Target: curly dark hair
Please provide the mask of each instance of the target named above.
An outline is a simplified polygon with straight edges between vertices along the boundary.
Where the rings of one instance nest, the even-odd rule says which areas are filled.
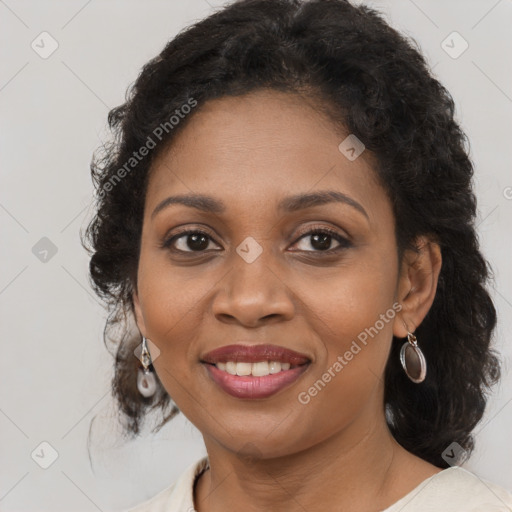
[[[415,243],[420,235],[428,235],[440,244],[443,262],[434,303],[416,332],[429,365],[428,375],[421,384],[412,383],[404,373],[399,360],[400,343],[394,340],[385,372],[385,416],[394,438],[407,450],[439,467],[448,467],[442,452],[455,440],[470,455],[475,446],[472,431],[485,413],[488,389],[501,378],[500,360],[490,345],[497,314],[486,286],[493,273],[480,251],[476,231],[476,199],[472,188],[473,166],[466,148],[467,138],[454,118],[454,103],[450,94],[432,75],[414,39],[406,37],[389,26],[380,13],[364,5],[354,6],[347,0],[244,0],[234,2],[180,32],[158,55],[147,63],[128,92],[125,103],[111,110],[107,119],[115,138],[94,156],[91,168],[96,194],[96,213],[81,240],[90,254],[90,277],[95,291],[110,309],[105,332],[134,318],[132,296],[136,281],[146,187],[152,162],[208,99],[247,94],[262,87],[297,94],[316,101],[333,122],[359,137],[375,160],[375,173],[393,206],[398,256],[406,249],[418,250]],[[137,390],[136,375],[139,362],[132,352],[142,339],[127,327],[110,336],[116,351],[112,388],[130,436],[138,435],[147,410],[162,408],[163,418],[158,430],[179,411],[158,379],[158,392],[146,399]],[[133,156],[151,141],[151,149],[143,159]]]

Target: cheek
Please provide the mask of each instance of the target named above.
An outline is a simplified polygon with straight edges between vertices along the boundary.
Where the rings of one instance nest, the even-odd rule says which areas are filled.
[[[172,339],[172,333],[179,330],[181,324],[188,321],[189,314],[193,316],[202,298],[208,294],[215,282],[214,278],[209,273],[200,271],[197,266],[173,266],[170,259],[164,250],[152,249],[148,241],[143,246],[139,263],[138,280],[138,286],[145,323],[149,333],[155,337],[155,342],[159,339],[163,342],[168,342],[167,338]]]
[[[366,260],[362,256],[357,263],[351,264],[337,270],[320,281],[316,280],[314,287],[304,283],[303,291],[307,307],[319,321],[319,328],[323,325],[321,337],[326,340],[330,340],[330,344],[338,347],[340,351],[344,351],[344,346],[366,329],[374,325],[379,320],[381,313],[393,317],[395,312],[393,307],[397,275],[393,271],[393,261]],[[386,330],[391,329],[391,321],[382,326],[380,321],[378,325],[379,330]]]
[[[320,287],[321,293],[309,295],[308,306],[315,321],[314,329],[324,349],[315,372],[308,379],[304,390],[318,406],[329,408],[331,403],[344,405],[332,413],[341,417],[348,416],[369,399],[382,377],[391,345],[393,321],[400,307],[394,300],[396,274],[392,271],[394,263],[389,260],[376,260],[365,263],[361,260],[359,265],[352,265],[340,270]]]
[[[173,270],[169,262],[161,261],[165,258],[156,258],[142,253],[139,265],[138,288],[142,314],[148,337],[160,349],[160,354],[154,365],[157,371],[166,369],[174,373],[184,371],[184,362],[188,360],[192,361],[191,347],[195,346],[195,339],[205,313],[201,314],[200,305],[202,301],[212,288],[215,282],[206,275],[200,275],[191,268],[184,271],[180,269]]]

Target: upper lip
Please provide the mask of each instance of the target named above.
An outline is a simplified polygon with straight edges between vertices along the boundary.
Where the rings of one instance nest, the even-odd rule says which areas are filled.
[[[304,354],[288,349],[284,347],[270,344],[249,345],[243,344],[233,344],[218,348],[207,353],[200,359],[203,362],[214,364],[221,362],[229,362],[227,361],[242,362],[277,361],[283,363],[289,363],[293,365],[300,365],[310,362],[310,358]]]

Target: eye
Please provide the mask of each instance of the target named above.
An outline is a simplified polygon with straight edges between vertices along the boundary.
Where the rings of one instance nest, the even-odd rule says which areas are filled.
[[[212,237],[206,232],[196,229],[181,231],[181,232],[164,241],[162,245],[163,248],[171,248],[171,250],[178,252],[201,252],[207,250],[210,241],[213,241]]]
[[[330,254],[338,251],[344,249],[351,247],[351,242],[336,231],[325,227],[319,227],[317,228],[312,228],[300,237],[299,241],[305,240],[310,236],[310,241],[308,245],[314,249],[313,251],[307,249],[299,249],[308,252],[325,252]],[[338,247],[331,248],[331,246],[333,239],[338,243]]]
[[[314,249],[299,249],[300,251],[311,252],[322,252],[330,254],[352,246],[351,242],[336,231],[325,227],[313,228],[302,234],[298,241],[299,242],[308,237],[311,239],[309,245]],[[206,232],[198,229],[189,229],[180,232],[165,240],[161,245],[162,248],[170,249],[175,252],[188,253],[200,253],[206,251],[210,246],[210,242],[213,242],[213,238]],[[338,247],[330,248],[333,240],[338,243]]]

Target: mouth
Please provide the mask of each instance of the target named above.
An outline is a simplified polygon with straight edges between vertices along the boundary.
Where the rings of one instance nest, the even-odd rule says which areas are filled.
[[[307,369],[312,361],[307,355],[274,345],[229,345],[215,350],[208,353],[201,358],[201,362],[205,365],[212,380],[224,391],[230,395],[239,398],[248,399],[265,398],[271,396],[294,383]]]
[[[245,376],[262,377],[275,374],[297,368],[302,365],[292,365],[288,362],[272,361],[263,360],[265,361],[252,362],[246,362],[236,361],[219,362],[215,364],[218,369],[232,375]]]

